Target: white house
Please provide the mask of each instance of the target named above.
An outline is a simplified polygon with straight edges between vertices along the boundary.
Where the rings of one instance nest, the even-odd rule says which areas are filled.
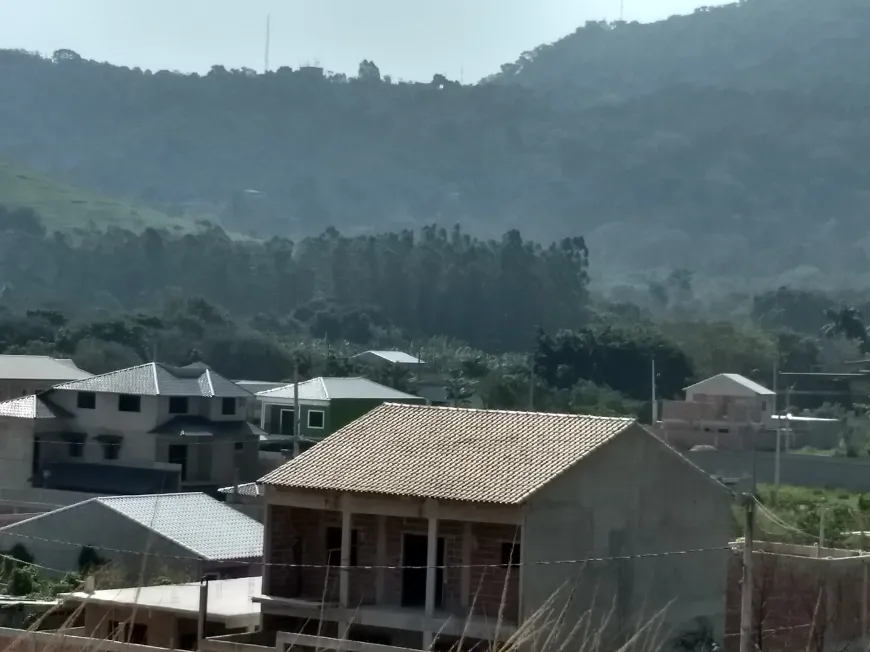
[[[259,471],[258,446],[261,430],[246,421],[247,402],[254,399],[249,392],[202,365],[177,368],[155,362],[58,385],[37,394],[0,402],[0,485],[10,489],[43,488],[101,494],[131,494],[158,493],[181,489],[210,490],[236,482],[255,479]]]

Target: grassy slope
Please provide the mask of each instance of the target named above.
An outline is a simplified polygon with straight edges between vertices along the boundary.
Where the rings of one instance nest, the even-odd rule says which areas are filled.
[[[48,229],[63,231],[78,228],[87,228],[90,222],[99,229],[114,226],[134,231],[141,231],[148,227],[165,228],[174,232],[183,232],[195,230],[195,225],[189,220],[171,217],[158,211],[129,204],[97,195],[88,191],[42,175],[25,168],[0,160],[0,203],[9,207],[25,207],[33,209],[40,215]]]

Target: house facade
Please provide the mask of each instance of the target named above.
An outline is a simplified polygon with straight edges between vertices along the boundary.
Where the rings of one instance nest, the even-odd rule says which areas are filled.
[[[322,637],[322,647],[337,647],[344,637],[358,642],[357,647],[377,644],[419,649],[446,649],[458,642],[504,641],[530,627],[570,644],[572,625],[590,614],[614,642],[661,609],[665,627],[677,632],[703,620],[721,637],[724,622],[727,545],[731,531],[731,493],[633,420],[610,418],[386,404],[376,408],[262,479],[266,505],[262,610],[264,630]]]
[[[0,355],[0,401],[7,400],[41,392],[59,383],[84,379],[93,375],[77,367],[72,360],[33,355]]]
[[[776,397],[773,391],[739,374],[722,373],[685,388],[685,401],[663,401],[660,426],[662,436],[670,443],[681,448],[689,449],[697,445],[708,445],[723,449],[750,449],[757,445],[763,431],[775,429]]]
[[[412,403],[421,404],[425,402],[422,398],[399,391],[364,378],[319,377],[298,384],[298,400],[300,408],[300,434],[303,442],[312,443],[320,440],[385,402]],[[257,399],[262,403],[261,428],[269,435],[292,438],[294,425],[294,403],[296,391],[293,383],[277,388],[257,393]]]
[[[2,482],[7,488],[44,488],[107,494],[154,493],[183,489],[210,491],[235,482],[255,479],[259,468],[258,453],[260,430],[246,421],[247,402],[254,396],[206,367],[177,368],[157,363],[151,363],[58,385],[44,392],[0,403],[0,446],[7,453],[0,461]]]

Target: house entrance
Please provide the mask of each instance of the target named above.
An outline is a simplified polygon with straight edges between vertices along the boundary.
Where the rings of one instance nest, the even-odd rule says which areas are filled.
[[[427,549],[428,539],[426,535],[405,534],[403,538],[402,568],[402,607],[420,607],[425,606],[426,592],[426,579]],[[441,607],[443,595],[444,561],[444,537],[438,537],[437,542],[435,585],[435,608]]]

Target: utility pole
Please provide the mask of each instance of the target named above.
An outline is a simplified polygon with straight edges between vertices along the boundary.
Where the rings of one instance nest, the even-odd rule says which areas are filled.
[[[295,459],[300,453],[300,425],[299,402],[299,392],[298,388],[299,382],[299,365],[297,360],[294,366],[294,401],[293,434],[293,458]]]
[[[753,626],[752,620],[753,612],[753,548],[754,526],[754,504],[755,498],[754,494],[743,494],[744,506],[744,519],[743,570],[741,590],[740,652],[753,652],[752,636]]]
[[[773,389],[774,395],[773,414],[776,420],[776,437],[775,460],[773,501],[776,505],[778,498],[778,492],[780,485],[781,461],[781,432],[780,415],[778,409],[778,351],[773,366]]]
[[[825,529],[826,513],[827,509],[825,506],[821,506],[819,514],[820,518],[819,529],[819,543],[818,547],[820,549],[825,547]]]
[[[652,416],[652,425],[656,427],[658,419],[658,410],[656,392],[656,378],[655,361],[653,357],[651,364],[651,394]]]
[[[271,16],[267,14],[266,25],[265,50],[264,60],[264,73],[268,73],[270,66],[270,46],[271,24],[270,26]]]
[[[530,354],[529,359],[529,411],[534,411],[534,393],[535,381],[534,358],[534,354]]]

